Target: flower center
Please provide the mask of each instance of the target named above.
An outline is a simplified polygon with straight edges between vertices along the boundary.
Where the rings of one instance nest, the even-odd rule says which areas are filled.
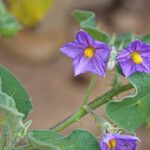
[[[86,49],[85,48],[84,55],[89,58],[91,58],[94,54],[94,50],[95,52],[94,48],[90,47]]]
[[[131,55],[132,60],[137,64],[141,64],[143,60],[142,59],[142,58],[138,52],[133,52]]]
[[[107,144],[108,148],[111,149],[115,148],[116,146],[116,141],[117,140],[114,139],[110,140]]]

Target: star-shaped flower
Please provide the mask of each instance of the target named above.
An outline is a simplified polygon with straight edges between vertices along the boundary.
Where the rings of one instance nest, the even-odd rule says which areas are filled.
[[[73,59],[74,73],[76,75],[80,75],[78,74],[84,73],[88,71],[102,76],[105,77],[106,71],[106,66],[108,58],[110,53],[110,49],[108,45],[102,42],[96,40],[86,32],[82,30],[81,30],[77,33],[75,41],[65,44],[60,50],[66,55]]]
[[[128,45],[128,47],[123,49],[119,55],[118,54],[117,59],[121,68],[123,73],[124,73],[125,77],[128,77],[137,72],[141,72],[150,73],[150,44],[146,44],[139,40],[135,40],[135,41]]]
[[[112,134],[109,133],[105,134],[100,143],[100,146],[101,150],[136,150],[137,144],[137,143],[139,140],[137,137],[133,136],[124,135],[120,134]]]

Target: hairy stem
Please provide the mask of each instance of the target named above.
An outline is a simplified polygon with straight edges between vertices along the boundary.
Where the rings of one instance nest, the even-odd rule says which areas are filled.
[[[31,145],[27,144],[25,145],[23,145],[23,146],[16,149],[17,150],[33,150],[34,149]]]
[[[133,88],[134,87],[130,84],[126,84],[128,85],[124,85],[115,89],[113,89],[109,91],[103,95],[97,98],[90,103],[88,104],[91,109],[93,110],[97,108],[111,100],[112,100],[113,97],[121,93],[129,90]],[[57,124],[51,128],[50,129],[50,130],[54,130],[58,132],[62,131],[64,129],[70,125],[76,122],[77,122],[83,117],[87,114],[88,114],[86,110],[85,110],[82,105],[77,111],[62,121]]]
[[[6,120],[5,126],[3,128],[1,142],[1,147],[4,149],[6,145],[7,140],[8,130],[9,130],[7,121]]]
[[[86,92],[86,94],[83,101],[83,105],[87,104],[88,102],[88,100],[92,91],[92,90],[94,87],[96,80],[96,76],[97,75],[93,74],[88,88]]]

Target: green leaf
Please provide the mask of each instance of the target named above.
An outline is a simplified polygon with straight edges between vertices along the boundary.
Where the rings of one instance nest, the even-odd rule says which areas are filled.
[[[66,136],[59,135],[57,132],[53,131],[33,131],[28,134],[28,139],[31,144],[34,148],[36,148],[40,150],[99,150],[99,145],[97,140],[96,137],[87,131],[79,129],[75,129],[70,135],[65,137]]]
[[[24,116],[24,114],[18,112],[18,110],[16,108],[14,100],[10,97],[4,93],[0,92],[0,110],[4,115],[5,116],[10,129],[11,133],[13,136],[14,137],[20,137],[25,135],[25,131],[28,129],[25,129],[29,126],[29,122],[28,122],[24,125],[22,121],[22,120]]]
[[[96,26],[95,15],[93,12],[88,11],[76,10],[75,10],[72,12],[72,16],[79,22],[82,29],[86,31],[97,40],[107,43],[109,43],[110,40],[108,35],[106,33],[102,32],[98,29],[97,28]]]
[[[81,27],[86,27],[95,28],[96,30],[96,26],[95,15],[93,12],[89,11],[75,10],[72,12],[73,17],[79,22],[80,22]]]
[[[120,101],[112,101],[107,104],[106,108],[106,112],[107,116],[111,119],[111,121],[118,125],[120,127],[124,129],[129,132],[133,132],[144,123],[148,116],[150,116],[150,74],[140,73],[138,73],[128,78],[131,83],[135,88],[136,89],[136,93],[133,95],[128,96],[124,98]]]
[[[120,48],[121,44],[123,48],[124,47],[127,47],[129,43],[130,43],[134,40],[136,39],[140,39],[142,38],[138,35],[133,34],[135,33],[128,32],[123,34],[118,34],[116,37],[115,44],[117,48]]]
[[[119,34],[116,36],[115,44],[118,49],[119,47],[122,43],[122,41],[125,48],[132,40],[132,33],[131,32],[127,32],[129,33]]]
[[[26,118],[30,112],[31,112],[33,108],[32,105],[31,98],[28,94],[25,89],[17,79],[5,68],[1,65],[0,66],[0,73],[2,88],[2,92],[6,93],[8,95],[14,99],[16,106],[19,112],[24,114],[24,118]]]
[[[148,34],[147,34],[142,37],[142,41],[146,43],[150,43],[150,33]]]

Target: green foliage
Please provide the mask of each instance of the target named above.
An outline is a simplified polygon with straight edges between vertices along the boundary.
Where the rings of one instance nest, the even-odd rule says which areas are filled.
[[[148,34],[147,34],[142,37],[142,41],[146,43],[150,43],[150,33]]]
[[[1,65],[0,68],[0,73],[2,88],[2,92],[6,93],[6,94],[14,99],[16,107],[17,108],[19,112],[24,114],[24,117],[25,119],[32,110],[32,105],[31,98],[28,94],[25,89],[17,79],[5,68]]]
[[[98,27],[96,27],[95,14],[93,12],[87,11],[75,10],[72,12],[72,16],[79,22],[82,29],[86,31],[97,40],[107,43],[109,43],[110,40],[108,35],[107,34],[103,32],[96,28]]]
[[[40,150],[99,150],[99,145],[97,140],[95,136],[88,132],[84,130],[79,129],[75,129],[70,135],[65,137],[66,136],[59,135],[57,132],[53,131],[33,131],[28,134],[28,139],[32,147],[36,148]]]
[[[18,22],[14,16],[8,12],[7,11],[5,8],[5,7],[2,1],[0,0],[0,36],[6,37],[10,37],[16,35],[20,29],[20,26]]]
[[[126,32],[128,33],[120,34],[119,34],[116,36],[115,45],[117,48],[120,48],[120,46],[123,47],[127,47],[129,43],[133,42],[132,41],[136,39],[140,39],[141,37],[139,35],[135,35],[135,34],[131,32]]]
[[[136,91],[135,95],[131,95],[124,98],[120,101],[111,101],[111,102],[107,104],[106,111],[107,116],[115,123],[122,128],[124,128],[126,131],[133,132],[140,126],[143,124],[150,114],[150,74],[140,73],[138,73],[128,78],[132,85],[135,87]]]
[[[24,116],[21,112],[20,114],[16,108],[14,100],[10,97],[4,93],[0,92],[0,112],[5,116],[6,122],[9,126],[11,134],[14,138],[19,137],[20,137],[24,136],[27,128],[30,123],[28,122],[24,125],[22,121],[22,120]]]

